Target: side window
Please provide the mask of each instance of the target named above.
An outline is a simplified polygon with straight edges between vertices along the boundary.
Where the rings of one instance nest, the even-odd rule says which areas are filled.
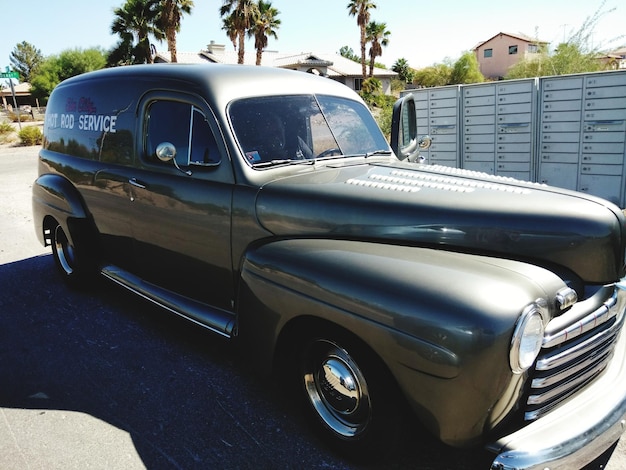
[[[150,104],[146,121],[146,157],[149,161],[162,163],[156,158],[156,147],[163,142],[168,142],[174,145],[176,149],[176,163],[180,166],[198,165],[211,166],[219,164],[220,156],[216,141],[204,114],[197,108],[191,104],[177,101],[158,100]]]
[[[198,108],[192,107],[192,121],[191,125],[192,129],[191,140],[191,149],[189,163],[192,165],[206,165],[210,166],[219,164],[221,159],[216,141],[205,116]]]

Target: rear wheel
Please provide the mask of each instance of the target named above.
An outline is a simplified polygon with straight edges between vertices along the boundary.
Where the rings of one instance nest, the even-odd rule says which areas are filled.
[[[67,234],[63,227],[56,222],[50,226],[50,231],[52,250],[56,266],[59,272],[67,284],[73,287],[83,287],[87,282],[93,273],[91,262],[87,252],[79,247]]]
[[[299,382],[308,409],[324,438],[338,450],[353,457],[368,458],[389,451],[392,447],[401,427],[400,410],[395,383],[378,357],[359,341],[347,334],[336,333],[312,336],[302,343],[298,356],[299,360]]]

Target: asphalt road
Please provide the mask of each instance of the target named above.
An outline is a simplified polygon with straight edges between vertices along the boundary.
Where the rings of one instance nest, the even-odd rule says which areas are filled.
[[[138,299],[103,281],[86,292],[71,291],[57,278],[50,252],[39,245],[34,235],[30,203],[31,184],[35,178],[37,148],[4,148],[0,148],[0,335],[0,468],[4,470],[39,469],[297,469],[349,469],[372,468],[405,469],[487,469],[484,452],[452,450],[421,434],[416,426],[408,428],[400,450],[380,463],[360,465],[343,460],[328,450],[312,433],[296,407],[274,381],[258,377],[237,360],[236,350],[231,344]],[[626,469],[623,443],[611,458],[608,470]]]

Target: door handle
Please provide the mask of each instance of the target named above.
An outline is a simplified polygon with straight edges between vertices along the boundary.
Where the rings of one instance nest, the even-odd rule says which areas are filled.
[[[145,189],[146,187],[146,185],[140,182],[135,178],[132,178],[128,180],[129,184],[133,186],[141,189]]]

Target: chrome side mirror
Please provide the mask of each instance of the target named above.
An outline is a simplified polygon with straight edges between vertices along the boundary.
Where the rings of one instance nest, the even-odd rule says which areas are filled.
[[[174,160],[176,153],[176,147],[172,143],[168,142],[161,142],[156,148],[155,154],[160,161],[164,162],[168,162]]]
[[[433,139],[428,135],[423,135],[425,136],[420,137],[418,142],[418,146],[420,150],[427,150],[432,144]]]
[[[189,170],[186,171],[180,168],[175,158],[176,156],[176,148],[173,143],[167,142],[163,142],[158,144],[155,151],[157,158],[161,161],[166,163],[171,161],[178,170],[188,176],[192,176],[192,172]]]

